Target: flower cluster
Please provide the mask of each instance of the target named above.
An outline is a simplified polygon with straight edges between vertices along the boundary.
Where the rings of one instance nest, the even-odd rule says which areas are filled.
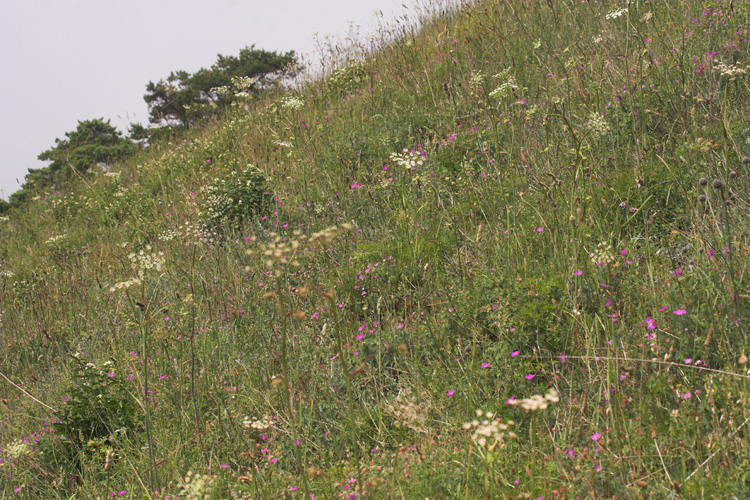
[[[392,416],[396,427],[404,427],[412,429],[418,432],[428,432],[425,426],[429,405],[426,401],[426,395],[422,395],[423,401],[421,405],[414,394],[407,390],[403,394],[399,394],[388,407],[387,409]]]
[[[288,257],[296,251],[308,237],[299,231],[294,231],[294,235],[297,239],[288,240],[273,232],[269,233],[273,240],[267,244],[260,244],[259,247],[264,257],[267,257],[266,264],[267,267],[272,267],[277,264],[283,265],[290,264],[297,267],[301,264],[296,260],[289,261]],[[246,250],[247,255],[252,254],[252,250]],[[280,275],[280,271],[277,269],[276,275]]]
[[[502,82],[499,86],[489,93],[489,97],[498,100],[509,97],[511,96],[514,90],[518,89],[513,76],[510,73],[510,68],[508,68],[497,74],[493,75],[493,78],[501,81]]]
[[[196,474],[191,471],[189,471],[184,479],[179,480],[181,491],[180,493],[181,497],[190,500],[207,500],[210,498],[211,490],[211,478],[206,475]]]
[[[741,66],[735,63],[728,65],[723,61],[719,61],[715,64],[715,68],[720,72],[721,76],[727,78],[732,81],[737,77],[747,74],[749,66]]]
[[[591,262],[598,266],[602,266],[606,265],[615,261],[615,257],[612,250],[612,246],[604,242],[600,242],[594,250],[590,254]]]
[[[288,95],[281,98],[281,106],[284,108],[295,110],[301,109],[305,104],[303,99],[298,96]]]
[[[485,75],[481,72],[475,71],[474,73],[473,71],[470,81],[470,85],[475,88],[478,87],[482,86],[483,83],[485,79]]]
[[[171,229],[164,231],[158,235],[158,239],[162,241],[170,241],[176,239],[181,240],[188,245],[212,244],[217,240],[217,235],[215,231],[200,224],[184,223],[175,230]]]
[[[48,244],[54,244],[66,238],[66,237],[65,233],[61,235],[53,236],[46,240],[45,243]]]
[[[126,281],[119,282],[109,288],[109,291],[112,292],[123,289],[127,289],[135,285],[139,285],[143,282],[138,278],[132,278]]]
[[[161,272],[165,263],[164,252],[151,252],[152,248],[151,245],[146,245],[145,250],[141,249],[138,253],[132,252],[128,255],[132,268],[136,271],[138,278],[143,279],[146,273],[151,270],[158,272]]]
[[[490,412],[484,412],[478,409],[476,412],[477,419],[467,423],[463,424],[463,429],[472,431],[471,436],[472,440],[477,443],[480,447],[492,449],[500,443],[507,436],[511,438],[517,437],[516,434],[508,430],[515,423],[511,421],[504,423],[495,418],[495,414]],[[478,419],[484,417],[481,421]]]
[[[4,447],[4,451],[7,456],[11,457],[16,460],[31,453],[31,449],[28,444],[20,440],[15,440],[10,444]]]
[[[550,403],[555,403],[559,402],[559,395],[556,390],[553,388],[544,396],[537,394],[525,399],[515,400],[510,401],[509,404],[515,406],[519,406],[528,411],[544,410],[548,407]]]
[[[622,7],[624,8],[614,9],[608,12],[605,16],[606,20],[610,20],[618,18],[629,11],[627,7]]]
[[[326,248],[330,245],[330,241],[332,240],[340,234],[341,234],[341,229],[347,230],[348,231],[353,229],[352,225],[348,223],[342,224],[340,229],[336,226],[331,226],[321,231],[313,233],[310,237],[310,241],[319,245]]]
[[[595,137],[601,137],[605,135],[610,131],[610,127],[608,123],[602,114],[597,112],[592,112],[589,116],[587,127]]]
[[[272,417],[266,415],[259,419],[254,419],[250,417],[246,417],[243,421],[243,426],[247,428],[251,428],[256,430],[263,431],[267,430],[273,427],[274,423]]]
[[[245,168],[234,170],[220,178],[215,178],[213,182],[201,188],[203,196],[199,204],[200,206],[199,218],[204,226],[209,229],[218,231],[229,228],[238,229],[242,223],[263,209],[270,200],[270,195],[267,191],[267,179],[263,171],[249,163]]]
[[[402,153],[393,153],[389,156],[389,160],[399,166],[409,170],[423,165],[424,162],[422,158],[423,154],[422,152],[414,150],[409,150],[405,148]]]

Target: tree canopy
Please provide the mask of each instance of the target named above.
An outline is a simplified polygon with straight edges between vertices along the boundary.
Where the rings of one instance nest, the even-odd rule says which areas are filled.
[[[124,137],[110,122],[100,119],[79,121],[76,130],[65,133],[65,139],[55,139],[55,146],[41,153],[37,159],[52,162],[47,166],[37,169],[31,168],[25,178],[25,182],[22,188],[10,196],[8,205],[0,205],[0,212],[21,204],[31,196],[39,193],[42,189],[54,186],[68,179],[74,175],[84,175],[96,164],[107,164],[126,157],[135,152],[138,146],[129,139]]]
[[[203,68],[192,74],[186,71],[172,72],[166,79],[155,82],[149,81],[144,98],[149,107],[149,120],[152,124],[163,125],[180,125],[185,126],[205,115],[210,114],[212,109],[230,102],[231,96],[225,91],[231,88],[248,94],[278,82],[284,77],[293,76],[299,69],[294,51],[283,53],[272,52],[258,49],[254,45],[240,50],[239,56],[224,56],[219,54],[215,63],[209,69]]]

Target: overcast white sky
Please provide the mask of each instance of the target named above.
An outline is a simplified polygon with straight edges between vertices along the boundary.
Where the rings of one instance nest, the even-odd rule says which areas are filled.
[[[54,140],[75,129],[78,121],[103,117],[124,132],[132,121],[147,124],[148,115],[143,96],[147,82],[165,78],[174,70],[194,71],[214,64],[217,54],[237,55],[240,48],[254,44],[258,48],[283,52],[294,49],[298,54],[314,51],[313,33],[346,36],[350,20],[361,26],[362,34],[376,27],[374,12],[380,9],[386,22],[405,12],[400,0],[0,0],[0,197],[5,199],[18,188],[29,168],[38,168],[47,164],[36,159],[39,154],[54,145]]]

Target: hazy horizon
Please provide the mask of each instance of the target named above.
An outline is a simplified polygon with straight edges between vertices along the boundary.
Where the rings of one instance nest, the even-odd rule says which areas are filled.
[[[124,132],[133,122],[148,123],[148,110],[143,98],[147,82],[166,78],[171,71],[182,70],[192,72],[215,63],[217,54],[236,55],[245,45],[280,52],[293,50],[301,56],[314,51],[313,34],[345,37],[352,20],[365,34],[375,27],[375,11],[381,11],[386,22],[405,10],[400,0],[355,1],[331,0],[325,2],[282,0],[273,3],[235,0],[218,0],[209,6],[197,0],[149,2],[142,0],[123,2],[98,2],[90,0],[12,2],[5,0],[0,3],[0,180],[0,198],[5,199],[20,187],[29,168],[39,168],[49,164],[36,159],[41,152],[54,146],[56,139],[75,129],[80,120],[103,118]]]

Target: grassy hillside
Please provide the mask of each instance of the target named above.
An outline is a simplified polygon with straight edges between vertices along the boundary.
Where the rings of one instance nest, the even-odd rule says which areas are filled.
[[[750,5],[743,2],[544,3],[479,1],[456,11],[434,11],[414,30],[404,20],[349,48],[330,46],[329,58],[360,54],[294,93],[238,102],[226,115],[102,172],[74,182],[0,218],[0,499],[291,498],[747,498],[750,494],[748,329],[750,156],[748,36]]]

